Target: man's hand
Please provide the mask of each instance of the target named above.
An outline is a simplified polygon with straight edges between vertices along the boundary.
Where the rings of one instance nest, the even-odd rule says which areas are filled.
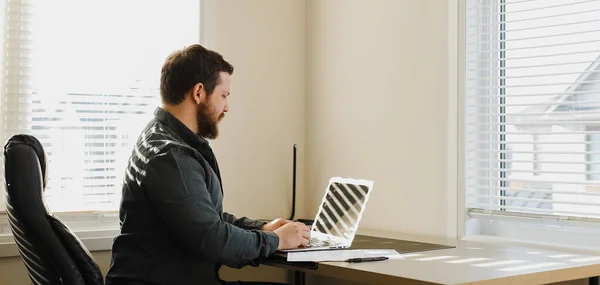
[[[274,231],[278,235],[279,239],[279,245],[278,249],[290,249],[308,245],[310,238],[310,228],[303,223],[297,222],[289,222]]]
[[[291,222],[293,221],[291,221],[286,219],[278,218],[262,226],[261,230],[266,231],[274,231],[282,226]]]

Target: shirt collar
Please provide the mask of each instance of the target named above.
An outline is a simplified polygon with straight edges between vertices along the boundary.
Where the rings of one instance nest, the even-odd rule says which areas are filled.
[[[178,119],[174,116],[160,107],[157,107],[154,113],[155,118],[156,118],[163,123],[173,130],[176,134],[188,144],[193,147],[197,149],[203,145],[208,145],[208,141],[200,136],[196,134],[192,131],[184,124]]]

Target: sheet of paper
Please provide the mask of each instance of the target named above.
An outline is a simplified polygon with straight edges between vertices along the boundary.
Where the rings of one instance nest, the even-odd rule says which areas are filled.
[[[384,256],[393,259],[403,259],[401,255],[396,250],[390,249],[357,249],[355,250],[325,250],[297,252],[289,252],[287,255],[287,261],[292,262],[314,262],[337,261],[345,261],[351,258],[357,258],[380,257]]]

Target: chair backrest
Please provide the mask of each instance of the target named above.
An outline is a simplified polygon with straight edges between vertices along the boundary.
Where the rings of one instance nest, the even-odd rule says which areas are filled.
[[[44,199],[47,167],[46,155],[42,145],[35,137],[28,135],[15,135],[7,141],[4,147],[4,157],[6,196],[6,205],[12,233],[31,280],[33,284],[73,284],[96,285],[105,284],[99,267],[87,249],[75,235],[57,218],[49,211]]]

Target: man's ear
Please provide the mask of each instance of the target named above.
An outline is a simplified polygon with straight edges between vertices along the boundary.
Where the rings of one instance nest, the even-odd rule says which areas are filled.
[[[192,98],[195,102],[196,104],[200,104],[200,102],[202,102],[206,99],[206,95],[205,90],[202,83],[197,83],[192,89]]]

